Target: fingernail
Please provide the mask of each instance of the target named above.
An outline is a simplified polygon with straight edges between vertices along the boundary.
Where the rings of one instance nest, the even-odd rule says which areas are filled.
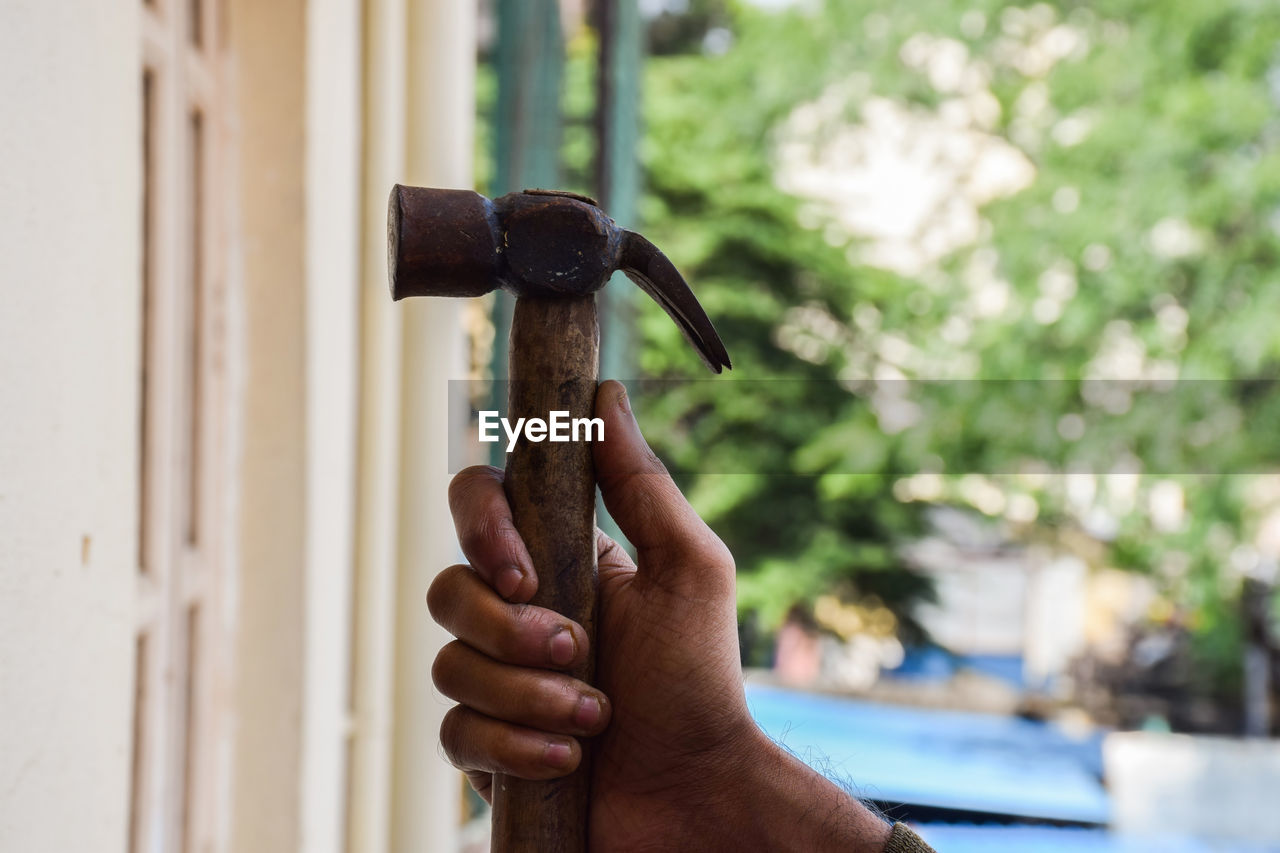
[[[567,665],[574,659],[576,652],[576,645],[571,631],[561,627],[552,637],[549,644],[549,652],[552,662],[562,666]]]
[[[590,696],[581,696],[574,715],[574,722],[580,729],[592,729],[598,722],[602,713],[601,703],[598,698]]]
[[[569,744],[562,742],[549,742],[544,752],[544,760],[549,766],[560,768],[567,767],[571,761],[572,755],[572,750]]]
[[[499,572],[495,580],[496,587],[501,596],[508,599],[512,597],[518,589],[523,579],[523,575],[520,570],[514,567],[507,567]]]
[[[632,410],[630,404],[629,397],[625,386],[622,386],[618,394],[617,403],[620,409],[625,413],[631,414]]]

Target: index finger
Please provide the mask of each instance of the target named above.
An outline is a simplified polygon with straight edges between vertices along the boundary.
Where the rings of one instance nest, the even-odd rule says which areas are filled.
[[[492,466],[472,466],[458,473],[451,482],[447,494],[459,543],[465,556],[481,578],[506,599],[514,603],[526,603],[537,589],[537,579],[530,556],[515,526],[503,487],[504,471]]]

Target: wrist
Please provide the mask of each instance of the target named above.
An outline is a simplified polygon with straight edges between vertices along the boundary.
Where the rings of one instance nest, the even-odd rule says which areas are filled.
[[[700,849],[738,851],[756,849],[851,853],[882,853],[890,835],[892,827],[862,803],[774,742],[753,724],[720,774],[718,795],[711,798],[712,805],[698,823],[713,834],[712,844]]]

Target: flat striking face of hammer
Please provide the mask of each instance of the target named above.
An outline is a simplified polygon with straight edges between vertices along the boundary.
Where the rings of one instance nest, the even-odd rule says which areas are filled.
[[[391,194],[388,217],[390,287],[394,300],[412,296],[478,296],[500,288],[520,297],[584,296],[603,287],[612,272],[621,270],[668,313],[709,369],[716,373],[731,367],[729,356],[716,330],[681,275],[661,251],[641,235],[618,227],[591,199],[569,193],[535,190],[509,194],[493,201],[471,191],[417,188],[396,185]]]

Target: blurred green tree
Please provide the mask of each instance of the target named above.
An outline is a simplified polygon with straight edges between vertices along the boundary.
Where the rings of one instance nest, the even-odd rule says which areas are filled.
[[[733,383],[685,382],[641,398],[641,418],[673,428],[654,432],[654,443],[739,559],[742,616],[772,630],[793,603],[827,592],[881,599],[897,613],[908,641],[919,635],[910,613],[930,585],[902,563],[897,546],[920,532],[922,508],[937,502],[968,506],[1029,539],[1082,531],[1105,545],[1105,563],[1151,574],[1174,617],[1192,628],[1208,692],[1229,697],[1237,690],[1241,642],[1236,609],[1241,577],[1266,562],[1256,545],[1258,529],[1280,500],[1272,478],[1221,476],[1274,463],[1280,399],[1268,384],[1186,381],[1276,377],[1280,361],[1280,48],[1280,6],[1255,0],[1086,0],[1019,6],[988,0],[923,0],[910,4],[827,0],[771,12],[732,2],[716,20],[717,38],[682,36],[646,67],[643,221],[692,283],[730,347],[735,371]],[[889,428],[858,382],[917,380],[1035,380],[936,383],[928,391],[931,416],[903,431]],[[665,379],[699,379],[670,321],[648,305],[641,316],[643,375]],[[1183,380],[1159,407],[1126,406],[1122,380]],[[1093,485],[1084,499],[1044,470],[1083,470]],[[1137,473],[1123,496],[1102,473]],[[942,472],[941,485],[922,490],[913,474]],[[1035,411],[1051,414],[1047,435],[1027,422]]]

